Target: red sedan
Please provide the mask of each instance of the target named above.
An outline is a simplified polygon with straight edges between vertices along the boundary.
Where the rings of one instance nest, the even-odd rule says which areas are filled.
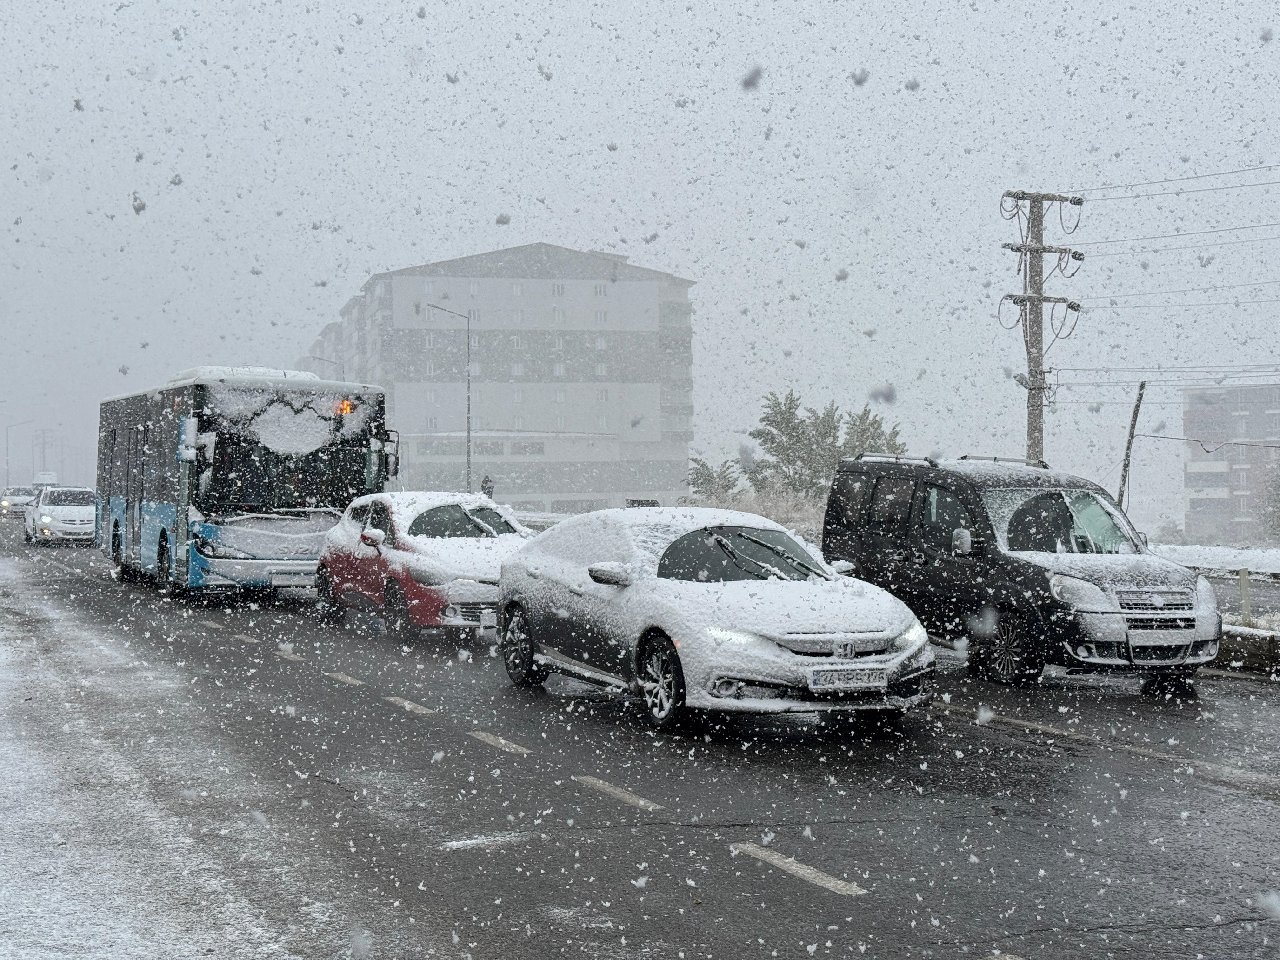
[[[390,633],[402,637],[421,627],[491,628],[495,625],[500,566],[532,535],[510,511],[482,495],[453,493],[404,492],[369,495],[353,501],[326,539],[317,574],[319,616],[330,622],[340,622],[347,607],[380,613]]]

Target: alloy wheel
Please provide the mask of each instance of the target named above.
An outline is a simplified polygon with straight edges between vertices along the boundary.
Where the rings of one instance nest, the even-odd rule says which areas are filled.
[[[517,605],[508,613],[500,644],[505,667],[512,682],[518,686],[537,686],[546,680],[546,671],[534,661],[534,641],[523,609]]]
[[[684,687],[683,674],[676,649],[667,637],[654,637],[645,645],[640,666],[640,685],[650,721],[660,726],[668,724],[684,704]]]

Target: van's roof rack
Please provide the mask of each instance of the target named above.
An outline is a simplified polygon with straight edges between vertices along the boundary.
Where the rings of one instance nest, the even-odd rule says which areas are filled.
[[[855,461],[874,462],[922,463],[931,467],[938,467],[937,461],[931,457],[915,457],[903,455],[864,452],[851,459]]]
[[[1051,468],[1043,458],[1034,460],[1024,458],[1010,457],[985,456],[966,454],[959,457],[960,460],[969,461],[985,461],[997,463],[1016,463],[1047,470]]]

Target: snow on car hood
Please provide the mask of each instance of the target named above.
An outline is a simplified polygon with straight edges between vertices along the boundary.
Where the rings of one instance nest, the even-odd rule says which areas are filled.
[[[882,589],[850,577],[834,580],[787,581],[781,580],[698,583],[685,581],[657,580],[668,602],[686,612],[692,625],[744,631],[768,637],[796,634],[848,633],[898,635],[909,627],[916,617],[906,605]]]
[[[389,564],[420,570],[440,582],[461,579],[497,583],[501,565],[528,541],[518,534],[507,534],[494,538],[404,538],[414,548],[387,551]]]
[[[95,507],[91,505],[47,505],[39,509],[40,515],[46,515],[58,521],[93,521],[95,517]]]
[[[1163,587],[1194,588],[1196,575],[1187,568],[1151,553],[1133,554],[1080,554],[1019,551],[1009,553],[1010,556],[1053,573],[1059,573],[1093,583],[1104,588],[1145,587]]]
[[[270,559],[317,559],[321,554],[326,534],[337,522],[340,516],[335,511],[318,509],[304,512],[272,514],[252,514],[214,518],[208,522],[193,522],[193,529],[198,536],[208,539],[253,558]]]

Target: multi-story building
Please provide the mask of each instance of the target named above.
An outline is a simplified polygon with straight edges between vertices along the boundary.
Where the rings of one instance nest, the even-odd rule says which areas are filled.
[[[1280,458],[1280,385],[1252,384],[1187,389],[1184,394],[1184,436],[1196,440],[1186,445],[1185,475],[1186,508],[1185,535],[1192,543],[1249,545],[1275,540],[1280,532]]]
[[[470,349],[471,485],[478,490],[485,475],[493,481],[496,498],[526,510],[577,511],[641,500],[671,503],[687,492],[688,446],[692,436],[692,331],[689,280],[629,263],[627,257],[538,243],[373,275],[343,308],[340,320],[326,326],[300,365],[320,373],[377,383],[388,390],[388,422],[401,433],[401,482],[409,489],[462,489],[466,488],[467,356]]]

